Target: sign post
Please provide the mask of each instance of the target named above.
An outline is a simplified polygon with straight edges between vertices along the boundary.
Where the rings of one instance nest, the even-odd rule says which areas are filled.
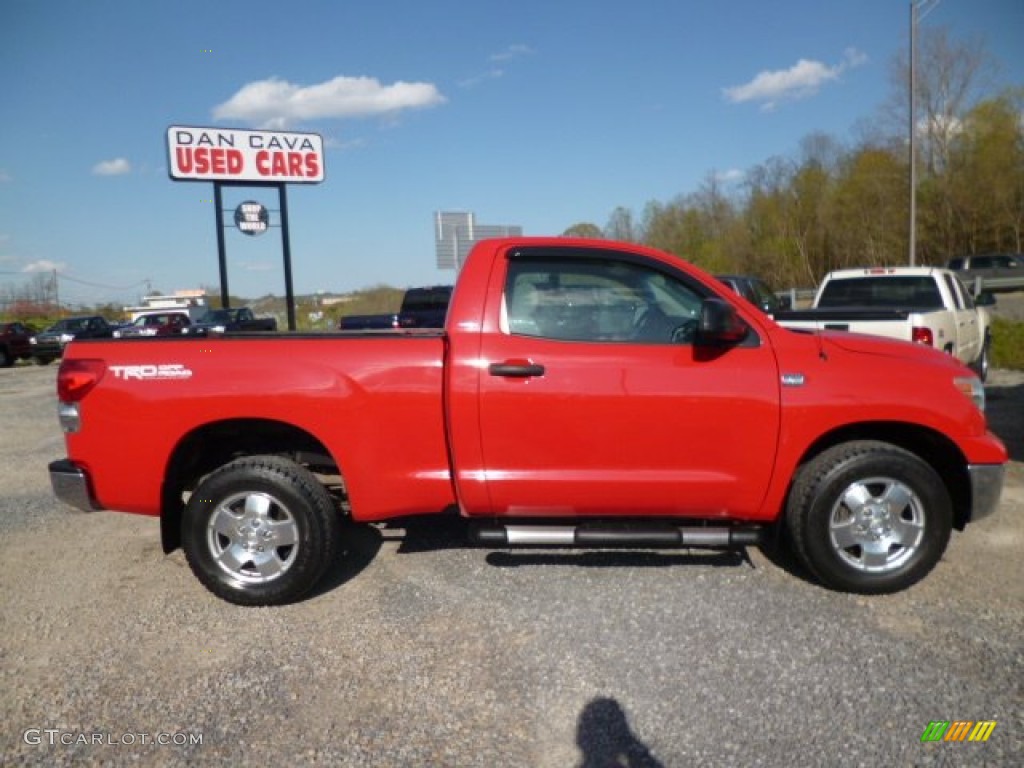
[[[281,222],[288,328],[292,331],[296,330],[286,187],[288,183],[318,184],[324,180],[323,140],[318,134],[260,130],[226,129],[173,125],[166,132],[170,178],[175,181],[213,181],[222,305],[226,308],[229,304],[222,192],[222,186],[277,187]],[[251,236],[261,234],[270,226],[269,212],[263,205],[254,201],[244,201],[234,212],[235,223],[241,232]]]

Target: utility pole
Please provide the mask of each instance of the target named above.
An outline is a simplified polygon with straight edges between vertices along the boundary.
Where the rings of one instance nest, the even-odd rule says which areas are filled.
[[[937,6],[940,0],[913,0],[910,4],[910,38],[908,94],[909,106],[909,164],[910,168],[909,189],[909,266],[916,266],[916,191],[917,185],[916,166],[916,33],[918,21]],[[925,10],[919,15],[921,9]]]

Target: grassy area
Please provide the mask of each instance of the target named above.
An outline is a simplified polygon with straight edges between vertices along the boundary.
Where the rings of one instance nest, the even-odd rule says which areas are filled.
[[[1024,322],[1014,321],[1003,318],[995,317],[992,322],[992,338],[991,365],[995,367],[1018,370],[1024,370]]]

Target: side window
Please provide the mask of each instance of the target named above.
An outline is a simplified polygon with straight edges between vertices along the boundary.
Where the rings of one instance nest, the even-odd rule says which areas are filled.
[[[966,309],[975,309],[975,303],[974,298],[962,280],[958,277],[953,277],[953,279],[959,289],[961,294],[963,297],[963,304]]]
[[[972,257],[972,267],[975,269],[988,269],[993,267],[993,259],[989,256]]]
[[[964,309],[964,295],[960,288],[959,283],[951,275],[945,274],[943,276],[947,289],[953,300],[955,309]]]
[[[562,340],[651,344],[688,343],[692,340],[702,299],[697,292],[673,277],[646,265],[606,258],[523,257],[511,259],[506,279],[505,294],[506,329],[510,334]]]

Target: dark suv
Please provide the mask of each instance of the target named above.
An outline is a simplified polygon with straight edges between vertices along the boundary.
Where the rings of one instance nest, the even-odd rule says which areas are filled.
[[[948,268],[957,271],[962,280],[973,290],[975,278],[981,278],[983,288],[990,291],[1007,290],[1018,290],[1024,288],[1024,254],[980,254],[953,258],[948,263]],[[1006,285],[990,284],[989,281],[1008,279],[1014,282]]]
[[[406,328],[412,327],[423,328],[439,328],[444,326],[448,307],[453,289],[453,286],[431,286],[433,287],[413,288],[406,291],[398,317],[399,327]]]
[[[111,338],[114,330],[102,316],[82,316],[65,318],[32,338],[32,356],[37,364],[45,365],[62,356],[64,347],[74,339],[99,338]]]
[[[716,279],[733,289],[736,293],[746,299],[767,314],[772,315],[783,310],[790,309],[790,301],[788,297],[781,298],[769,289],[766,283],[757,277],[742,275],[716,275]]]

